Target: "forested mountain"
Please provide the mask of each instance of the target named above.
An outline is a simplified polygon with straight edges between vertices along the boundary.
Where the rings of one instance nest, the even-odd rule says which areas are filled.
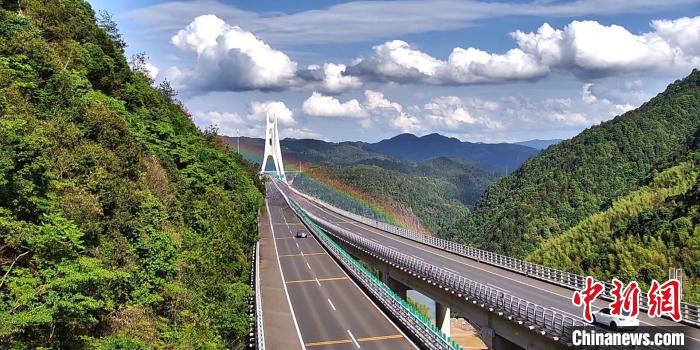
[[[437,163],[419,165],[403,172],[366,164],[342,165],[328,165],[318,168],[307,168],[309,173],[323,172],[323,177],[339,182],[375,199],[380,199],[392,208],[393,212],[414,228],[410,223],[413,217],[418,218],[421,226],[440,236],[447,237],[454,237],[459,234],[460,226],[468,220],[470,214],[467,205],[459,200],[478,198],[478,194],[464,190],[487,187],[490,178],[469,178],[460,171],[458,175],[449,175],[449,167],[441,168],[434,168]],[[342,207],[343,203],[335,203],[334,198],[327,196],[322,189],[308,186],[302,181],[294,181],[293,185],[301,190]],[[456,163],[443,158],[442,163],[455,165],[454,169],[459,169]],[[466,181],[474,181],[480,183],[466,185]]]
[[[410,134],[403,134],[375,143],[366,145],[370,150],[405,159],[416,161],[422,161],[442,156],[462,159],[476,164],[485,169],[507,172],[517,168],[526,160],[538,153],[536,149],[520,145],[503,143],[494,144],[463,142],[457,139],[434,133],[420,137]]]
[[[409,163],[417,163],[436,158],[445,157],[468,163],[487,171],[501,174],[516,169],[526,160],[539,152],[536,148],[515,144],[500,143],[494,144],[465,142],[438,134],[432,134],[420,137],[410,134],[401,134],[392,138],[380,141],[376,143],[354,142],[349,141],[336,143],[312,139],[297,139],[287,138],[280,141],[284,158],[290,158],[306,162],[316,163],[346,164],[369,161],[385,161]],[[241,137],[239,141],[242,147],[248,147],[262,151],[264,144],[263,139],[257,138]],[[238,140],[234,137],[224,137],[225,142],[235,146]],[[554,140],[538,140],[542,142],[554,142]]]
[[[155,89],[138,59],[132,72],[123,54],[124,43],[110,18],[105,16],[98,27],[92,7],[82,0],[49,1],[0,1],[0,277],[0,349],[107,349],[186,348],[228,349],[242,347],[249,330],[247,297],[251,294],[247,283],[251,248],[257,236],[256,219],[262,196],[254,180],[255,168],[227,150],[214,133],[203,134],[194,126],[166,83]]]
[[[694,144],[690,146],[690,153],[676,165],[654,175],[651,183],[615,200],[610,208],[592,215],[559,236],[549,238],[528,256],[528,260],[580,273],[585,273],[609,280],[614,277],[627,281],[636,280],[647,290],[650,279],[665,280],[670,268],[682,268],[686,277],[683,290],[684,300],[700,304],[700,204],[700,129],[698,129]]]
[[[347,164],[361,161],[369,159],[376,159],[385,160],[390,158],[390,156],[367,149],[362,142],[345,142],[335,143],[312,139],[295,139],[287,138],[280,141],[282,147],[283,159],[287,159],[313,163]],[[240,140],[241,147],[245,147],[257,150],[261,156],[264,149],[264,140],[260,138],[241,137]],[[225,142],[231,145],[235,146],[238,140],[234,137],[223,137]]]
[[[301,162],[306,175],[293,182],[299,189],[350,211],[365,215],[376,216],[378,211],[384,212],[398,223],[411,228],[428,231],[444,237],[456,237],[460,231],[457,223],[463,224],[469,217],[469,207],[473,206],[489,184],[499,177],[498,172],[485,170],[476,164],[459,158],[437,157],[418,162],[395,157],[371,150],[368,144],[360,142],[346,142],[334,143],[310,139],[283,139],[281,143],[286,169],[290,170]],[[262,156],[264,145],[263,139],[243,137],[239,138],[223,137],[228,144],[235,146],[240,142],[241,148]],[[365,208],[365,204],[376,208]],[[267,169],[274,169],[270,163]]]
[[[489,188],[478,204],[475,213],[473,243],[491,250],[515,256],[525,256],[540,246],[542,242],[559,235],[591,215],[609,208],[615,200],[653,181],[654,173],[673,165],[681,153],[686,152],[687,144],[700,125],[700,71],[694,70],[689,76],[672,84],[663,92],[637,109],[626,113],[600,125],[588,129],[572,139],[550,147],[538,156],[524,163],[522,167],[514,173],[501,179]]]

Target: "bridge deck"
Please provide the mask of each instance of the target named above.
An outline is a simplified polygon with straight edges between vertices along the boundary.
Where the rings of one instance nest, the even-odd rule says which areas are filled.
[[[569,315],[579,319],[582,311],[571,303],[572,294],[571,290],[513,272],[473,260],[413,241],[372,227],[335,213],[289,191],[287,193],[294,196],[300,205],[306,210],[321,218],[385,246],[413,256],[457,274],[501,290],[505,292]],[[670,329],[680,325],[668,319],[658,318],[650,318],[644,313],[640,313],[640,326],[656,326]],[[685,329],[687,343],[700,349],[700,330],[689,327]],[[594,306],[596,310],[607,306],[608,302],[598,299]]]
[[[307,238],[295,239],[296,231],[304,227],[275,189],[271,186],[268,190],[266,210],[262,219],[261,256],[261,274],[262,302],[266,349],[358,349],[416,349],[412,343],[376,306],[345,273],[312,235]]]

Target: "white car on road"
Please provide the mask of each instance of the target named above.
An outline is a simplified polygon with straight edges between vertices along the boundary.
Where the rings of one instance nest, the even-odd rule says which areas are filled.
[[[639,321],[637,317],[630,317],[626,311],[622,310],[622,315],[618,316],[612,315],[610,308],[604,308],[597,311],[593,312],[593,317],[594,323],[600,324],[608,327],[612,329],[625,328],[635,328],[639,326]]]

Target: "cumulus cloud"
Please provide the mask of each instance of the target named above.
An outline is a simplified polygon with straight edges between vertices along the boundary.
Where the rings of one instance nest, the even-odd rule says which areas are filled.
[[[374,80],[407,83],[415,82],[433,84],[455,85],[462,84],[504,82],[509,80],[526,79],[533,79],[543,76],[548,72],[548,68],[539,64],[533,57],[526,54],[521,49],[513,49],[502,55],[498,54],[493,54],[474,48],[463,49],[458,47],[453,50],[447,61],[442,61],[414,48],[404,41],[394,40],[373,47],[374,54],[367,58],[359,58],[356,64],[348,68],[348,73],[369,78]]]
[[[608,107],[612,107],[612,111],[617,114],[621,114],[627,111],[631,110],[636,107],[628,103],[617,104],[612,102],[607,98],[599,98],[593,93],[592,88],[595,84],[591,83],[585,83],[582,88],[582,94],[581,99],[587,104],[599,104]],[[634,81],[631,85],[641,84],[641,81]]]
[[[180,30],[171,37],[171,43],[179,49],[192,52],[197,54],[197,65],[191,70],[176,68],[169,70],[169,77],[178,87],[210,91],[236,91],[255,90],[272,91],[299,88],[313,88],[329,93],[336,94],[361,86],[362,82],[359,78],[345,74],[346,64],[326,63],[321,66],[313,65],[298,71],[296,62],[283,52],[275,49],[253,34],[237,26],[230,25],[216,15],[203,15],[197,17],[185,28]]]
[[[325,96],[317,92],[313,92],[311,96],[303,102],[302,109],[307,115],[319,117],[332,117],[363,118],[368,116],[367,112],[360,104],[358,100],[354,99],[341,103],[337,98],[330,96]]]
[[[421,127],[419,119],[407,112],[401,104],[390,100],[384,96],[382,92],[370,90],[365,90],[363,102],[353,99],[343,102],[332,96],[326,96],[314,91],[311,96],[303,103],[302,110],[308,115],[314,117],[329,117],[357,119],[361,127],[366,129],[376,124],[389,127],[403,132],[414,132],[419,131]]]
[[[486,117],[475,110],[480,107],[485,107],[495,110],[497,104],[493,102],[481,102],[481,106],[477,106],[472,102],[469,107],[467,102],[455,96],[442,96],[431,100],[423,106],[425,117],[432,128],[443,131],[456,131],[464,128],[473,127],[477,127],[490,130],[499,130],[503,128],[502,124],[496,120]],[[468,111],[470,106],[473,111]]]
[[[245,117],[233,112],[208,111],[204,112],[199,111],[193,113],[193,118],[196,125],[203,129],[211,126],[215,126],[220,134],[228,136],[245,135],[253,137],[263,137],[265,134],[265,121],[268,116],[272,117],[277,116],[279,124],[280,138],[311,138],[325,140],[325,137],[321,134],[304,126],[299,126],[297,122],[294,120],[292,111],[283,103],[279,101],[255,101],[250,104],[249,112]]]
[[[243,118],[237,113],[213,111],[209,111],[205,112],[195,112],[193,115],[195,123],[204,128],[211,126],[218,128],[220,133],[224,135],[236,135],[236,132],[240,127],[243,122]]]
[[[622,26],[601,24],[595,21],[573,21],[560,30],[545,23],[535,32],[514,31],[511,35],[518,47],[510,49],[503,54],[491,53],[475,48],[454,48],[446,60],[441,60],[421,51],[404,41],[394,40],[373,47],[372,56],[358,58],[356,63],[346,69],[347,73],[373,80],[403,83],[420,83],[442,85],[457,85],[481,83],[502,83],[512,81],[533,80],[544,77],[554,70],[569,71],[580,77],[609,76],[627,72],[673,69],[687,69],[700,65],[700,17],[652,21],[654,31],[635,35]]]
[[[293,61],[284,53],[274,49],[251,33],[244,30],[237,26],[231,26],[214,15],[197,16],[186,28],[181,30],[171,38],[171,42],[178,48],[197,53],[197,67],[190,74],[182,74],[177,78],[187,80],[188,84],[192,84],[212,90],[226,90],[235,91],[255,89],[268,90],[277,90],[289,87],[293,82],[298,64]]]
[[[266,101],[262,102],[258,101],[253,101],[250,105],[250,109],[247,118],[248,120],[260,123],[264,125],[268,117],[272,118],[276,117],[279,124],[288,126],[296,124],[296,121],[293,117],[293,113],[282,101]]]
[[[376,116],[383,122],[387,121],[392,128],[400,130],[403,132],[414,132],[421,129],[421,125],[419,119],[407,113],[401,104],[388,100],[383,93],[377,91],[367,90],[365,92],[365,108],[371,113]]]
[[[308,65],[307,69],[298,71],[298,76],[303,80],[309,83],[313,87],[328,94],[336,94],[363,86],[362,80],[358,77],[347,75],[345,73],[347,66],[343,64],[326,63],[322,66],[316,65]],[[313,83],[317,83],[315,87]]]
[[[515,32],[511,34],[521,49],[545,65],[553,68],[570,70],[581,76],[601,76],[612,75],[623,72],[654,70],[672,68],[689,68],[697,66],[700,62],[697,51],[700,47],[697,33],[700,29],[700,17],[655,21],[651,25],[656,31],[639,34],[633,34],[623,27],[616,25],[607,26],[594,21],[573,21],[562,29],[555,29],[545,22],[535,33]]]

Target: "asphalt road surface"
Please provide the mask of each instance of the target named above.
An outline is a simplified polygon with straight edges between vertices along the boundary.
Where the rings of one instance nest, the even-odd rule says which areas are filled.
[[[503,291],[576,318],[581,319],[581,309],[573,305],[571,301],[573,291],[513,272],[479,262],[407,239],[372,227],[355,221],[326,209],[296,194],[288,189],[284,189],[287,194],[293,196],[304,209],[323,219],[382,245],[415,257],[429,263],[446,269],[454,273],[490,286]],[[679,324],[664,318],[649,318],[644,311],[640,311],[640,326],[656,326],[675,331],[672,327],[679,326]],[[687,327],[684,331],[686,340],[689,349],[700,349],[700,329]],[[604,300],[597,300],[593,308],[597,310],[608,306],[608,302]]]
[[[268,186],[267,207],[276,253],[289,302],[298,331],[296,342],[301,342],[306,349],[335,349],[339,350],[364,349],[416,349],[413,343],[391,322],[327,253],[312,234],[305,238],[295,238],[296,232],[304,227],[274,186]],[[276,337],[275,329],[265,328],[265,338]],[[263,310],[266,304],[263,293]]]

